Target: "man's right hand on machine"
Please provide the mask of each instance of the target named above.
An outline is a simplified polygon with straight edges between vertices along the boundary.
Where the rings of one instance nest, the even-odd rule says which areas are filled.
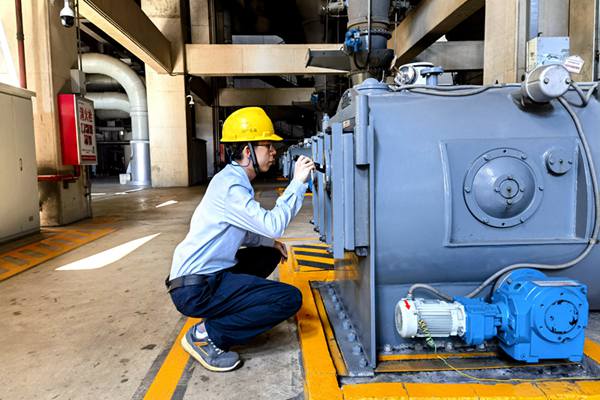
[[[295,163],[294,171],[294,175],[293,179],[298,181],[302,183],[306,183],[310,175],[311,171],[315,171],[315,165],[312,159],[306,156],[300,155]]]

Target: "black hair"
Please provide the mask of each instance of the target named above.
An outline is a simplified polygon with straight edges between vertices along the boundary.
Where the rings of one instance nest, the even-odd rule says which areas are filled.
[[[233,161],[240,161],[243,157],[243,151],[246,146],[248,146],[248,142],[234,142],[226,145],[226,151],[230,162]]]

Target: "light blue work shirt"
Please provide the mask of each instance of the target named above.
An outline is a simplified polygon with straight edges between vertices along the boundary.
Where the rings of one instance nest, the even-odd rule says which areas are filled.
[[[275,207],[271,210],[264,210],[254,198],[254,192],[247,174],[243,168],[236,164],[229,164],[212,178],[203,198],[193,214],[187,236],[175,249],[173,257],[170,275],[171,280],[184,275],[195,274],[209,274],[234,266],[237,262],[235,255],[241,246],[255,247],[260,246],[273,246],[273,238],[280,238],[291,220],[301,208],[307,185],[293,179],[282,195],[277,199]]]

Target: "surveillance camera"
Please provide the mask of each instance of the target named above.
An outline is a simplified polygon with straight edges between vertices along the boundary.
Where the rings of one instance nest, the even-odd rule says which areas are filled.
[[[69,0],[65,0],[63,9],[61,9],[60,14],[61,23],[63,26],[68,28],[73,27],[75,20],[75,14],[72,8],[71,7],[70,2]]]

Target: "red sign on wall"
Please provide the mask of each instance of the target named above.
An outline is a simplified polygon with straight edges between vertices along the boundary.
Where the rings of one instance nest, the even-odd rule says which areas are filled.
[[[58,94],[58,100],[61,137],[62,161],[64,165],[97,165],[97,150],[95,134],[95,126],[93,102],[74,94]]]

